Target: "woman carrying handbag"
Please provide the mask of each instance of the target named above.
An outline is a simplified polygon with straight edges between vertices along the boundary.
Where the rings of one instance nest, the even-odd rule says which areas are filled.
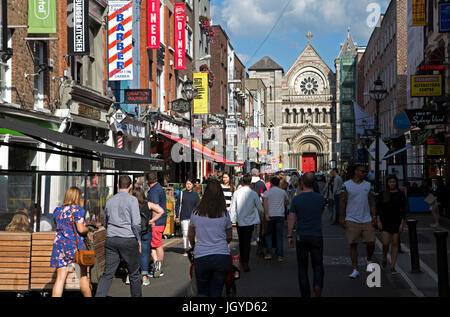
[[[84,239],[81,235],[87,234],[88,230],[85,223],[85,212],[81,204],[81,200],[82,194],[81,190],[76,187],[71,187],[66,192],[62,206],[56,208],[53,213],[53,217],[56,225],[56,234],[53,245],[53,249],[51,257],[50,266],[57,268],[57,277],[53,288],[52,297],[61,297],[63,293],[68,273],[68,267],[75,262],[75,256],[78,251],[87,250]],[[92,297],[90,282],[87,273],[87,266],[80,265],[80,288],[84,297]]]

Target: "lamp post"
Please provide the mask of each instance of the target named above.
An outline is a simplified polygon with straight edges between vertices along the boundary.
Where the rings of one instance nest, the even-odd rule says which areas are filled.
[[[376,102],[375,121],[375,136],[376,140],[375,157],[375,191],[378,195],[380,188],[380,171],[379,144],[380,134],[379,123],[379,119],[380,105],[381,101],[385,99],[388,91],[384,87],[384,82],[378,77],[374,84],[374,89],[369,91],[370,97]]]
[[[193,168],[194,162],[193,141],[193,110],[192,101],[196,96],[198,93],[198,91],[191,80],[187,80],[183,85],[182,92],[183,97],[189,102],[190,106],[189,114],[190,126],[190,159],[191,157],[190,164],[190,178],[193,179]]]

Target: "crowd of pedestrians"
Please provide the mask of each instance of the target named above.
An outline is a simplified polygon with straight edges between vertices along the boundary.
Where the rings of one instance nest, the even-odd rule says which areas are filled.
[[[373,192],[367,169],[364,165],[355,165],[348,169],[344,177],[335,168],[327,175],[320,173],[262,174],[255,168],[248,174],[217,173],[203,181],[206,187],[202,196],[195,190],[197,180],[187,180],[175,200],[174,212],[175,222],[180,225],[183,239],[184,257],[193,252],[193,261],[198,297],[220,296],[226,279],[232,267],[230,246],[233,224],[238,236],[240,266],[245,273],[250,272],[250,257],[252,246],[262,247],[264,260],[271,261],[275,255],[278,262],[285,261],[284,238],[288,237],[288,246],[296,249],[298,268],[298,285],[302,296],[311,297],[311,289],[317,297],[322,295],[325,275],[323,261],[324,245],[322,223],[324,214],[332,224],[337,224],[343,227],[349,245],[352,268],[349,278],[356,279],[360,274],[358,270],[358,245],[361,241],[366,246],[367,270],[372,272],[377,228],[381,233],[383,247],[382,266],[387,267],[387,255],[390,250],[392,274],[396,274],[396,262],[402,233],[408,209],[407,196],[399,186],[399,181],[395,175],[386,176],[384,191],[377,196]],[[150,284],[150,277],[158,278],[164,276],[162,265],[164,259],[163,234],[167,221],[166,194],[155,173],[146,174],[148,193],[132,182],[130,176],[119,176],[118,193],[107,201],[104,211],[103,224],[107,232],[105,247],[105,268],[94,296],[99,297],[107,296],[117,269],[121,262],[126,266],[131,296],[142,296],[142,287]],[[73,262],[75,249],[86,249],[83,237],[87,232],[80,190],[75,187],[68,189],[63,205],[56,208],[53,215],[57,231],[50,266],[57,268],[57,278],[52,296],[61,296],[67,273],[67,266]],[[31,231],[27,210],[18,210],[7,230],[14,231]],[[435,197],[430,204],[430,211],[440,209],[445,191],[433,190],[425,181],[423,192]],[[91,296],[86,267],[82,267],[80,284],[83,296]],[[312,264],[313,277],[312,288],[309,280],[308,262]]]

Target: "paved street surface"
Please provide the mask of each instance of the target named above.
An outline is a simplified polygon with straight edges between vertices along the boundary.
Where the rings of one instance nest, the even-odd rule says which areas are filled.
[[[369,273],[366,273],[365,247],[360,244],[359,253],[360,277],[354,280],[347,277],[352,271],[348,245],[343,229],[339,226],[329,224],[328,214],[324,213],[323,221],[324,225],[324,250],[325,282],[323,296],[330,297],[400,297],[423,296],[437,296],[437,277],[433,231],[428,225],[431,220],[431,215],[412,215],[419,220],[418,230],[420,243],[419,248],[422,262],[428,267],[423,273],[417,274],[410,273],[410,260],[408,252],[399,255],[399,265],[398,270],[401,274],[392,276],[388,265],[386,270],[382,270],[381,283],[381,288],[369,288],[366,284],[366,280]],[[241,274],[241,279],[236,282],[237,286],[238,297],[291,297],[300,296],[297,280],[297,262],[295,249],[288,248],[285,240],[285,262],[279,263],[275,260],[268,261],[256,255],[256,247],[252,247],[252,253],[250,261],[251,272]],[[143,295],[150,297],[183,297],[187,295],[187,289],[190,283],[189,270],[189,262],[186,257],[182,256],[182,243],[181,238],[165,239],[166,253],[163,269],[165,276],[158,279],[151,279],[151,284],[143,289]],[[120,274],[113,282],[109,295],[113,297],[129,297],[129,286],[125,285]],[[380,234],[378,233],[377,247],[375,253],[375,261],[381,263],[381,253]],[[234,230],[232,246],[233,253],[238,253],[237,234]],[[407,230],[401,237],[405,252],[408,247],[408,235]]]

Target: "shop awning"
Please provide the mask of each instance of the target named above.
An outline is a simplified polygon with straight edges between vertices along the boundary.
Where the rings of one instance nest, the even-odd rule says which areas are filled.
[[[229,161],[225,158],[217,154],[217,153],[203,145],[199,143],[194,141],[193,143],[193,147],[194,151],[200,153],[206,157],[206,159],[209,159],[214,161],[218,163],[222,163],[226,165],[237,166],[244,166],[242,165],[244,164],[235,162]],[[186,147],[190,148],[190,141],[185,139],[178,138],[171,135],[160,132],[157,132],[158,134],[163,136],[171,140],[181,144]]]
[[[386,155],[383,159],[387,159],[391,157],[407,150],[413,148],[413,146],[411,145],[408,146],[403,148],[392,153]]]
[[[23,121],[7,116],[0,116],[0,127],[21,133],[60,150],[60,154],[69,156],[73,153],[86,155],[92,159],[101,161],[101,169],[109,170],[138,171],[163,171],[163,161],[108,146],[60,132],[47,129],[39,126],[35,124]],[[73,148],[64,147],[61,144],[72,146]],[[35,149],[39,152],[39,147]]]

